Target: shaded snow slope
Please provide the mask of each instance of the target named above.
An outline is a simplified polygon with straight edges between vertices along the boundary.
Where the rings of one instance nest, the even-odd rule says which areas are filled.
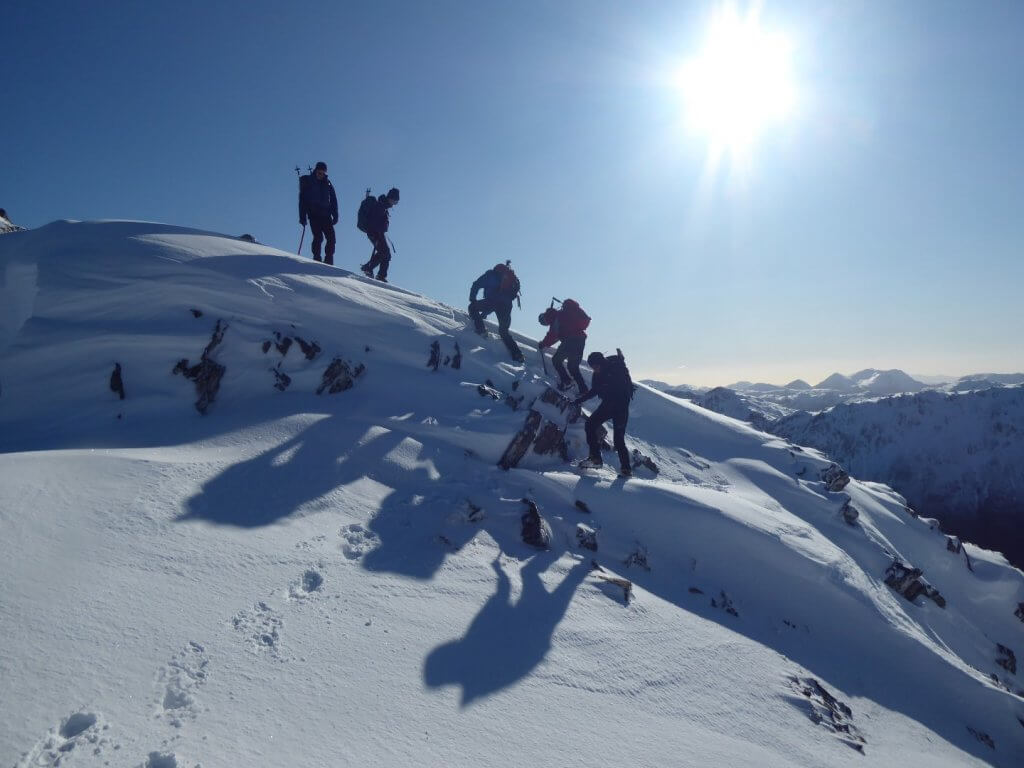
[[[0,579],[0,626],[0,764],[59,765],[750,765],[1014,765],[1024,751],[1024,706],[1014,660],[1021,649],[1024,579],[999,556],[969,545],[954,553],[934,526],[907,513],[903,499],[883,485],[855,480],[833,493],[822,478],[826,457],[643,386],[632,404],[627,440],[660,466],[626,482],[605,471],[580,474],[555,457],[532,454],[507,473],[495,465],[526,414],[499,399],[504,392],[530,401],[546,387],[541,370],[507,363],[501,343],[466,332],[466,314],[410,292],[233,238],[156,224],[59,223],[0,241],[4,281],[0,301],[20,308],[0,315]],[[944,601],[900,596],[883,579],[894,560],[919,568]],[[519,539],[524,496],[534,500],[552,528],[551,548],[538,552]],[[353,375],[350,389],[315,395],[335,360]],[[200,416],[196,386],[181,371],[221,384]],[[578,548],[577,525],[595,531],[596,552]],[[579,424],[568,432],[570,453],[584,454]],[[426,367],[432,341],[438,343],[438,370]],[[607,579],[631,579],[632,597]],[[126,398],[111,389],[116,371]],[[520,338],[534,361],[536,342]]]

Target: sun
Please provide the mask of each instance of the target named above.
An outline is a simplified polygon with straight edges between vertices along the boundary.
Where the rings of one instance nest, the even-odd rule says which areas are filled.
[[[796,102],[796,91],[792,70],[790,42],[781,34],[764,29],[760,22],[759,7],[756,3],[744,17],[733,5],[723,5],[713,16],[701,49],[684,62],[678,73],[677,84],[682,93],[687,128],[709,140],[713,154],[742,154],[748,151],[765,130],[789,116]]]

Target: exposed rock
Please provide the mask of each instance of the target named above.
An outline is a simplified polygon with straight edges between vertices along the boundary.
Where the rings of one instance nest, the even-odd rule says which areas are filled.
[[[467,499],[467,520],[470,522],[479,522],[484,519],[485,515],[483,509],[471,501]]]
[[[239,236],[238,237],[239,240],[254,244],[257,243],[256,239],[250,233],[246,233]]]
[[[527,415],[524,425],[512,439],[498,463],[500,467],[507,470],[517,465],[529,447],[537,433],[543,418],[540,413],[531,410]]]
[[[295,341],[299,346],[307,360],[312,361],[320,354],[321,350],[319,344],[315,341],[308,343],[299,336],[294,336]]]
[[[365,370],[365,366],[361,363],[353,367],[350,363],[339,358],[334,358],[325,371],[320,386],[316,389],[316,394],[322,394],[325,390],[329,394],[334,394],[351,388],[356,380]]]
[[[838,465],[833,462],[830,466],[822,470],[820,476],[821,480],[825,483],[829,491],[834,492],[842,491],[850,481],[850,476]]]
[[[652,459],[634,448],[631,452],[631,464],[634,469],[643,466],[657,474],[659,471],[658,467]]]
[[[838,736],[847,745],[862,753],[867,740],[852,723],[853,715],[851,708],[839,700],[828,691],[814,678],[800,678],[795,676],[790,679],[794,689],[805,697],[809,706],[807,713],[812,722],[826,728]]]
[[[287,374],[280,370],[280,362],[277,367],[269,369],[273,374],[276,380],[273,386],[280,391],[285,391],[291,382],[291,378]]]
[[[923,595],[931,599],[940,607],[945,608],[946,601],[937,590],[922,578],[922,570],[904,564],[895,558],[893,562],[887,569],[885,575],[885,583],[913,603],[917,596]]]
[[[637,566],[647,571],[651,571],[647,558],[647,549],[642,545],[638,544],[636,549],[627,557],[624,563],[627,567]]]
[[[735,617],[739,615],[733,604],[731,599],[724,590],[720,590],[720,594],[718,598],[711,598],[711,607],[719,608],[723,610],[727,613]]]
[[[704,591],[697,587],[690,587],[688,590],[690,594],[704,595]]]
[[[428,360],[427,367],[435,371],[438,371],[440,364],[440,346],[439,342],[435,340],[430,344],[430,356]]]
[[[224,366],[212,360],[211,356],[216,348],[222,341],[228,326],[223,320],[218,319],[210,340],[203,352],[199,363],[190,367],[188,359],[180,359],[172,371],[172,375],[180,373],[194,382],[198,396],[195,407],[201,414],[205,414],[213,402],[218,391],[221,380],[226,370]]]
[[[534,442],[533,449],[536,454],[543,454],[558,455],[564,461],[569,461],[568,448],[565,439],[564,428],[552,422],[545,420]]]
[[[195,318],[199,319],[198,318],[202,317],[203,314],[201,310],[194,308],[193,308],[190,310],[194,317]]]
[[[451,367],[454,369],[461,369],[462,355],[461,350],[457,342],[454,343],[455,349],[455,353],[451,361]]]
[[[269,340],[265,340],[262,344],[262,351],[265,355],[267,353],[272,345],[272,342]]]
[[[997,643],[997,649],[998,655],[996,659],[996,663],[1008,671],[1012,674],[1016,674],[1017,667],[1015,654],[1013,650],[1001,644]]]
[[[526,504],[528,508],[521,517],[521,532],[522,540],[528,545],[540,549],[549,549],[552,533],[550,526],[540,513],[536,503],[524,497],[521,501]]]
[[[504,397],[504,393],[485,384],[479,384],[476,389],[480,395],[484,397],[490,397],[496,401],[501,399]]]
[[[276,349],[280,353],[282,357],[286,356],[293,343],[292,337],[286,336],[282,336],[279,332],[275,332],[275,336],[277,340],[275,344]]]
[[[592,571],[595,577],[600,580],[607,583],[621,588],[623,592],[623,601],[627,606],[631,598],[633,585],[631,581],[622,577],[617,576],[607,571],[594,560],[592,560],[591,565]]]
[[[1015,616],[1022,622],[1024,622],[1024,602],[1020,602],[1018,606],[1014,613]]]
[[[966,565],[969,570],[973,572],[973,566],[969,556],[960,539],[955,536],[947,536],[946,543],[947,550],[955,554],[962,554],[965,560]]]
[[[967,730],[980,742],[994,750],[996,747],[994,740],[987,733],[975,729],[967,725]]]
[[[574,503],[574,506],[581,511],[590,515],[591,511],[586,503],[580,500],[576,500]]]
[[[598,547],[596,536],[596,531],[588,526],[581,523],[576,526],[576,536],[578,547],[593,551],[597,551]]]
[[[847,497],[840,511],[845,521],[850,525],[856,525],[856,522],[859,517],[859,512],[853,504],[851,500]]]
[[[112,373],[111,373],[109,385],[112,391],[119,395],[119,399],[124,400],[126,396],[123,381],[121,364],[116,362]]]

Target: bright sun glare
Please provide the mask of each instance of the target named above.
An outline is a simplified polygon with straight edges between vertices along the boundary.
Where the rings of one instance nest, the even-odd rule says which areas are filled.
[[[678,84],[682,90],[688,127],[709,140],[714,155],[726,153],[737,155],[746,152],[768,126],[786,118],[794,107],[796,95],[791,69],[791,47],[786,39],[761,27],[757,3],[744,17],[731,5],[722,6],[713,17],[701,50],[684,63],[678,75]]]

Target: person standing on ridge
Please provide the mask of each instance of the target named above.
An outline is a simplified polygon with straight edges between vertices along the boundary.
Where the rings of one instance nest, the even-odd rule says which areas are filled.
[[[373,250],[370,260],[359,267],[367,277],[373,278],[373,268],[378,267],[376,279],[386,283],[391,256],[391,252],[386,234],[389,227],[389,209],[399,202],[400,198],[399,188],[392,187],[387,194],[374,198],[369,189],[358,211],[357,228],[366,234],[373,246]]]
[[[312,232],[312,252],[314,260],[320,261],[321,245],[326,236],[326,244],[323,262],[332,266],[336,240],[334,226],[338,221],[338,204],[334,188],[327,176],[327,164],[321,161],[317,163],[312,173],[300,178],[299,210],[300,224],[305,228],[308,219]]]
[[[593,370],[592,385],[590,389],[575,400],[574,404],[579,405],[595,396],[601,397],[601,403],[586,420],[585,430],[589,451],[589,457],[577,465],[584,468],[602,467],[601,444],[597,429],[610,419],[613,423],[613,443],[620,462],[620,476],[629,477],[632,473],[630,458],[624,438],[629,415],[629,404],[633,396],[634,386],[620,349],[617,355],[605,357],[601,352],[592,352],[586,359]]]
[[[468,311],[477,333],[486,337],[486,330],[482,319],[494,311],[498,321],[499,334],[515,362],[524,362],[524,357],[519,347],[509,332],[513,300],[517,300],[521,284],[507,261],[506,263],[500,263],[480,276],[471,286]],[[476,295],[483,289],[483,299],[477,300]]]
[[[558,310],[550,307],[538,317],[538,321],[550,329],[539,345],[539,352],[543,355],[544,349],[553,345],[556,341],[560,342],[552,361],[559,378],[558,389],[567,390],[574,380],[581,395],[587,388],[579,369],[586,343],[586,330],[591,319],[574,299],[565,299]],[[568,374],[565,367],[568,363]]]

